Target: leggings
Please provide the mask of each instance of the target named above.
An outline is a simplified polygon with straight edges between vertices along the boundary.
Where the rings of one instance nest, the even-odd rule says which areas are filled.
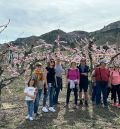
[[[120,105],[120,84],[118,85],[112,85],[113,93],[113,97],[114,103],[116,103],[117,97],[118,95],[118,101]],[[116,95],[117,95],[117,96],[116,97]]]
[[[75,99],[74,100],[75,105],[77,105],[78,95],[78,89],[76,84],[75,88],[71,89],[70,90],[70,85],[68,84],[67,90],[66,103],[67,104],[69,104],[70,95],[72,90],[73,90]]]

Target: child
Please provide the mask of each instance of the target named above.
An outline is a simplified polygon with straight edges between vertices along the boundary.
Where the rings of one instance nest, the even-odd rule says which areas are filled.
[[[28,85],[25,89],[24,92],[26,96],[25,98],[28,108],[28,114],[26,118],[27,120],[28,118],[31,122],[33,120],[32,113],[33,115],[34,107],[35,93],[36,89],[34,88],[35,86],[35,81],[32,79],[30,79],[28,83]]]

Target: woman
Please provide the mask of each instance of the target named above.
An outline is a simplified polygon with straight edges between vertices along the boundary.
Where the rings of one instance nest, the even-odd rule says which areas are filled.
[[[59,96],[60,90],[62,90],[62,75],[64,71],[64,70],[61,64],[60,58],[57,58],[56,63],[55,69],[56,75],[56,86],[54,96],[54,104],[59,104],[58,100]]]
[[[35,85],[37,92],[35,101],[34,106],[34,110],[35,116],[36,118],[39,114],[38,110],[39,108],[39,104],[42,93],[43,85],[43,73],[41,69],[42,69],[42,64],[41,63],[37,63],[36,66],[36,67],[32,74],[32,79],[36,80],[35,81]]]
[[[80,87],[79,95],[80,101],[80,105],[83,105],[82,96],[82,91],[84,91],[84,95],[85,99],[84,97],[85,103],[85,105],[88,106],[88,76],[89,68],[86,64],[86,59],[84,58],[82,58],[80,62],[80,65],[78,67],[80,74],[80,82],[79,89]]]
[[[70,67],[67,72],[67,91],[66,104],[67,108],[69,108],[69,104],[70,94],[73,89],[75,100],[74,104],[75,103],[74,107],[77,109],[77,105],[78,95],[78,87],[80,76],[79,71],[76,66],[76,62],[72,61]]]
[[[95,69],[99,67],[99,65],[96,65],[92,72],[92,97],[91,97],[93,105],[95,104],[96,96],[96,84],[94,75],[95,73]]]
[[[114,101],[113,106],[117,106],[120,107],[120,75],[119,66],[115,65],[114,68],[114,69],[111,74],[109,80],[110,80],[110,84],[112,88],[113,92],[113,99]],[[116,93],[118,97],[118,105],[117,103],[116,98],[117,100]]]
[[[46,67],[44,76],[45,78],[46,89],[48,89],[48,93],[46,90],[47,93],[43,93],[45,94],[43,100],[43,107],[42,111],[44,112],[48,112],[47,107],[46,109],[46,104],[47,96],[49,96],[49,111],[54,112],[55,112],[55,109],[53,107],[53,96],[55,88],[55,61],[52,59],[50,59],[49,63],[48,61],[48,66]]]

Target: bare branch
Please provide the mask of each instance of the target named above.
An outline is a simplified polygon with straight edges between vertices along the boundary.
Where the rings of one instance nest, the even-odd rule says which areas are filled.
[[[112,57],[109,63],[109,66],[111,64],[116,57],[120,55],[120,52],[118,53],[114,56]]]
[[[8,23],[4,25],[0,26],[0,28],[4,28],[0,31],[0,34],[7,28],[10,22],[10,18],[8,22]]]

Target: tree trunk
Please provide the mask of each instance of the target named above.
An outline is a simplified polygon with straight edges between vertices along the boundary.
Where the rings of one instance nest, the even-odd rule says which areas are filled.
[[[2,106],[1,96],[2,92],[1,84],[0,87],[0,110]]]

